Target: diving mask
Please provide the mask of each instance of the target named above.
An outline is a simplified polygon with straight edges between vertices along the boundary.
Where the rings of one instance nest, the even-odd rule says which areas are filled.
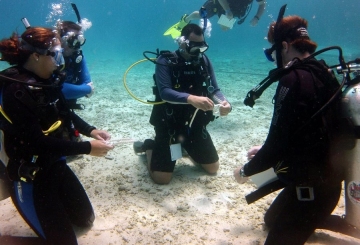
[[[25,50],[26,50],[37,53],[42,55],[51,56],[53,61],[56,66],[63,68],[65,64],[65,61],[63,55],[63,48],[61,48],[61,45],[58,45],[52,46],[48,49],[44,49],[36,47],[35,47],[27,42],[23,39],[21,41],[20,49]],[[56,42],[55,38],[50,42],[50,46],[51,45],[55,42]]]
[[[187,43],[187,47],[186,48],[188,53],[191,55],[197,56],[198,55],[201,53],[203,53],[208,50],[209,46],[208,45],[205,41],[199,42],[192,41],[188,41]]]
[[[63,47],[62,49],[60,45],[56,45],[58,46],[51,47],[48,51],[47,49],[47,56],[51,56],[54,63],[57,67],[61,67],[61,68],[65,65],[65,61],[63,55]]]
[[[267,61],[275,62],[276,60],[276,50],[275,45],[276,44],[272,45],[272,47],[268,49],[264,49],[264,53],[266,57],[269,60]]]
[[[62,41],[66,43],[69,48],[78,49],[82,46],[84,45],[86,40],[84,36],[81,31],[79,34],[74,33],[76,32],[69,31],[71,32],[67,32],[62,38]]]

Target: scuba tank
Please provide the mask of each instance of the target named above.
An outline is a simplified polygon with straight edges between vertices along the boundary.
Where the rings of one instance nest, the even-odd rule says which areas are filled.
[[[341,111],[341,118],[344,118],[348,120],[353,128],[354,145],[351,149],[347,149],[342,152],[340,157],[342,166],[344,166],[345,192],[345,211],[346,209],[345,221],[349,224],[354,226],[360,229],[360,152],[360,81],[360,64],[353,64],[348,66],[349,70],[354,72],[354,78],[348,82],[349,84],[343,92],[340,105]],[[338,74],[342,70],[338,68]]]

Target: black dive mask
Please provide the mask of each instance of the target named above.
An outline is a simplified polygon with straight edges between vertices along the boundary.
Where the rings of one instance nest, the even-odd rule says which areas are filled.
[[[208,50],[209,46],[208,45],[205,41],[199,42],[189,41],[188,45],[187,43],[187,48],[186,48],[188,53],[192,56],[197,56],[201,53],[203,53]]]
[[[68,34],[62,37],[62,39],[66,41],[66,45],[67,44],[69,48],[78,49],[85,44],[86,40],[84,36],[85,35],[79,34],[77,35],[69,33]]]

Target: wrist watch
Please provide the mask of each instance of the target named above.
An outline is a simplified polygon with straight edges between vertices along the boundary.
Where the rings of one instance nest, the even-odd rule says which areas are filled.
[[[242,167],[239,172],[240,176],[244,178],[245,177],[249,177],[245,175],[244,171],[244,167]]]

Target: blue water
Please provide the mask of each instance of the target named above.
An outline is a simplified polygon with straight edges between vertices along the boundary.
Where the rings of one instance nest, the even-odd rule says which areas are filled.
[[[206,54],[212,59],[215,68],[218,73],[231,72],[222,79],[229,80],[253,74],[259,76],[251,83],[256,84],[266,76],[268,70],[274,68],[272,64],[266,61],[262,49],[269,46],[266,39],[268,24],[277,18],[279,8],[287,2],[287,9],[285,15],[299,15],[309,20],[309,33],[312,39],[318,43],[320,48],[337,45],[343,48],[346,61],[360,56],[360,37],[358,33],[360,29],[360,0],[329,1],[321,0],[289,0],[285,2],[269,1],[264,14],[256,27],[251,27],[249,22],[256,12],[258,6],[255,2],[248,17],[242,25],[235,25],[231,31],[223,32],[217,24],[217,17],[211,18],[212,26],[211,37],[206,39],[210,47]],[[154,51],[158,48],[172,50],[177,48],[170,36],[163,36],[164,31],[178,21],[183,14],[191,12],[200,8],[205,0],[135,0],[127,1],[113,0],[91,1],[79,0],[75,2],[80,12],[81,18],[88,18],[92,23],[92,27],[84,33],[87,39],[83,50],[88,62],[93,76],[99,72],[97,68],[107,69],[108,73],[121,77],[130,65],[143,57],[142,51]],[[53,26],[57,19],[76,21],[76,16],[68,0],[57,1],[41,0],[24,1],[0,0],[0,9],[2,13],[0,17],[0,38],[9,37],[14,30],[21,34],[25,30],[20,19],[25,16],[32,26]],[[336,52],[329,52],[326,57],[336,61]],[[51,4],[62,4],[57,13]],[[6,67],[5,62],[0,62],[0,68]]]

